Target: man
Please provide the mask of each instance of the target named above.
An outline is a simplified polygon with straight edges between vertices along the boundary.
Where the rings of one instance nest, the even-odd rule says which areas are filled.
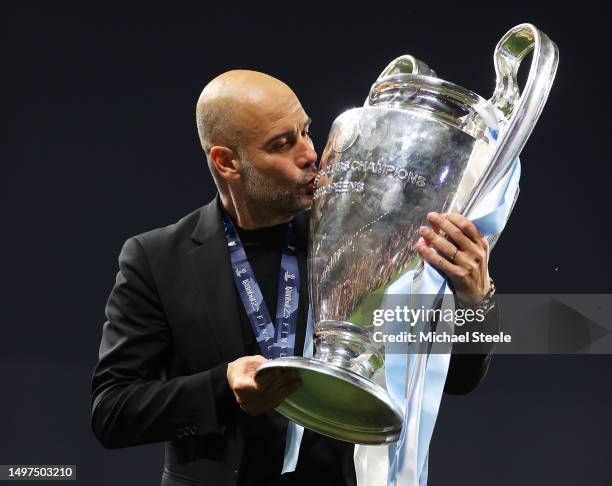
[[[103,446],[114,448],[156,442],[167,442],[162,485],[197,484],[283,484],[354,485],[353,446],[305,430],[296,471],[280,476],[288,420],[272,410],[300,384],[293,373],[269,373],[255,380],[254,371],[267,359],[251,310],[245,310],[243,290],[234,283],[235,266],[229,252],[242,248],[270,315],[275,315],[280,266],[290,256],[286,239],[295,239],[294,255],[301,283],[295,325],[295,355],[302,354],[308,305],[306,273],[306,216],[303,212],[312,203],[317,156],[308,133],[310,121],[295,94],[283,83],[265,74],[249,71],[230,71],[215,78],[204,88],[197,105],[198,132],[219,194],[214,200],[174,224],[128,239],[121,252],[116,283],[108,300],[98,362],[92,379],[92,428]],[[418,252],[449,274],[461,299],[475,304],[489,291],[486,242],[464,217],[431,214],[432,229],[423,229]],[[456,392],[467,392],[481,379],[487,361],[475,356],[472,362],[464,362],[449,374],[449,387]],[[439,235],[449,234],[457,246]]]

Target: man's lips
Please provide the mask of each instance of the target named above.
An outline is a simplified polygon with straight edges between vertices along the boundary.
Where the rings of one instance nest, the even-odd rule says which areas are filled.
[[[305,185],[306,188],[310,190],[314,190],[315,186],[315,182],[316,174],[314,174],[311,178],[310,177]]]

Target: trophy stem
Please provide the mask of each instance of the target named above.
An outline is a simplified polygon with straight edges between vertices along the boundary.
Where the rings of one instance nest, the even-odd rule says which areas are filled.
[[[371,378],[375,371],[384,365],[384,348],[375,345],[369,329],[346,321],[326,320],[315,324],[315,347],[316,351],[313,358],[318,361],[352,371],[366,378]]]

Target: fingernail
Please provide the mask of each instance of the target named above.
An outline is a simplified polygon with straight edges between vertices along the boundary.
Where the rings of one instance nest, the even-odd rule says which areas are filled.
[[[425,226],[420,226],[419,229],[419,233],[422,235],[426,234],[429,228]]]
[[[440,220],[440,216],[438,213],[434,212],[430,212],[429,214],[428,212],[427,219],[430,220],[434,221],[438,221]]]

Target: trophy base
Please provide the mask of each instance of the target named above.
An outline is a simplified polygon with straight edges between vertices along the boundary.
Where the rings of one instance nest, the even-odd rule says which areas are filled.
[[[256,375],[263,373],[271,369],[293,369],[298,372],[302,385],[276,408],[278,412],[296,423],[321,434],[337,439],[357,444],[379,445],[397,441],[401,432],[403,417],[401,410],[382,387],[356,373],[315,359],[300,357],[288,357],[274,359],[264,364],[257,370]]]

